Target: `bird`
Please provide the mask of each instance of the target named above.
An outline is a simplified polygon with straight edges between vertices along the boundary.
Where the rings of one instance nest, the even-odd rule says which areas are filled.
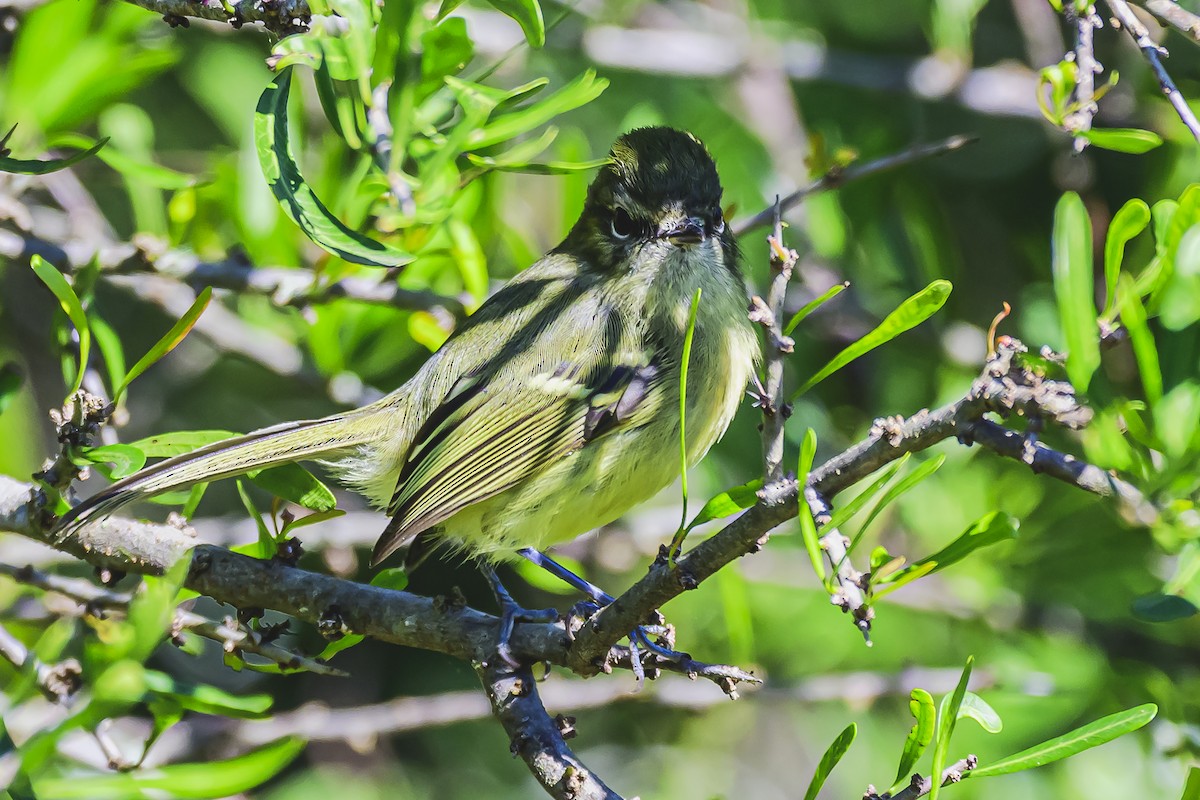
[[[713,157],[695,135],[667,127],[645,127],[620,135],[589,187],[582,212],[562,242],[485,300],[404,385],[369,405],[318,419],[288,422],[224,440],[157,463],[115,483],[66,512],[55,528],[64,536],[129,504],[161,493],[298,460],[319,460],[346,486],[359,492],[390,517],[371,554],[372,568],[402,549],[410,571],[441,545],[490,565],[542,550],[608,523],[672,483],[680,475],[680,382],[685,336],[692,335],[684,411],[686,463],[694,466],[726,432],[756,366],[757,336],[747,314],[747,294],[738,247],[721,209],[722,187]]]

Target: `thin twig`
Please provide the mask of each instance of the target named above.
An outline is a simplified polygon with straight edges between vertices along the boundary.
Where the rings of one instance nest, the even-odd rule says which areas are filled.
[[[877,795],[871,787],[863,796],[863,800],[883,800],[883,796],[890,800],[913,800],[928,795],[932,788],[932,778],[913,773],[910,784],[894,795],[886,796]],[[977,766],[978,761],[976,756],[969,755],[944,770],[942,774],[941,787],[960,782],[972,770]]]
[[[1151,67],[1164,93],[1181,120],[1196,140],[1200,143],[1200,123],[1162,64],[1161,56],[1167,55],[1167,51],[1152,40],[1146,27],[1136,16],[1125,0],[1105,0],[1116,18],[1134,40]]]
[[[964,135],[956,135],[934,143],[921,145],[862,164],[834,168],[809,184],[788,195],[779,202],[781,212],[785,213],[809,195],[840,187],[855,180],[957,150],[975,141],[976,137]],[[733,232],[739,236],[757,228],[772,224],[776,207],[772,205],[752,217],[733,223]]]
[[[173,27],[181,25],[186,27],[188,17],[229,23],[238,29],[246,22],[261,22],[267,30],[280,37],[307,29],[312,15],[306,0],[271,0],[265,3],[258,0],[226,0],[222,2],[206,2],[202,0],[125,0],[132,4],[161,15]]]
[[[68,702],[81,685],[81,665],[74,659],[68,659],[52,665],[45,664],[30,652],[28,648],[5,627],[0,624],[0,655],[19,671],[28,670],[32,672],[38,688],[46,698],[57,704],[64,704]]]
[[[1141,0],[1141,5],[1156,17],[1186,35],[1195,43],[1200,44],[1200,16],[1180,6],[1172,0]]]
[[[1076,67],[1076,81],[1072,98],[1075,108],[1064,120],[1065,128],[1074,135],[1074,150],[1081,153],[1088,145],[1088,140],[1081,134],[1091,129],[1093,119],[1098,109],[1095,97],[1095,77],[1102,69],[1096,60],[1094,49],[1094,30],[1102,25],[1100,19],[1091,5],[1082,13],[1077,12],[1072,2],[1063,5],[1064,11],[1075,26],[1075,42],[1074,55]]]

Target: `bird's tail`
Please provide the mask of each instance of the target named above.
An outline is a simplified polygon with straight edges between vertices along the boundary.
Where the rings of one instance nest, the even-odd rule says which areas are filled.
[[[381,433],[378,407],[369,407],[316,420],[285,423],[227,439],[157,463],[115,483],[67,512],[55,526],[55,533],[62,537],[86,524],[106,517],[127,504],[156,495],[196,484],[234,476],[282,463],[331,456],[377,439]]]

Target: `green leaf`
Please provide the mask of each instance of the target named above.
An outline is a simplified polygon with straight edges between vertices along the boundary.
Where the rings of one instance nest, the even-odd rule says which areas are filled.
[[[844,756],[855,739],[857,731],[856,724],[850,723],[831,744],[823,755],[811,780],[805,795],[805,800],[814,800],[817,796],[829,775]]]
[[[281,739],[237,757],[224,760],[185,764],[176,764],[117,773],[107,772],[84,773],[76,771],[65,777],[44,777],[47,773],[33,778],[37,796],[64,800],[126,800],[167,796],[187,800],[204,800],[241,794],[267,781],[294,760],[304,747],[304,741],[297,737]]]
[[[1153,408],[1163,397],[1163,380],[1157,345],[1148,325],[1146,309],[1136,291],[1133,280],[1126,274],[1121,276],[1119,295],[1119,312],[1121,320],[1129,334],[1131,346],[1134,353],[1146,398]]]
[[[78,455],[87,462],[95,464],[112,464],[112,469],[106,472],[107,477],[114,480],[126,477],[138,471],[144,466],[147,457],[145,453],[132,445],[120,443],[95,447],[82,448],[78,451]]]
[[[784,330],[784,335],[790,335],[801,322],[817,309],[849,287],[849,281],[835,285],[819,296],[806,304],[792,316]]]
[[[301,517],[293,518],[290,522],[286,522],[283,527],[282,533],[287,534],[298,528],[304,527],[331,519],[343,516],[347,513],[343,510],[334,508],[326,511],[318,512]]]
[[[1155,717],[1158,709],[1155,704],[1146,704],[1104,717],[1094,722],[995,762],[965,773],[964,778],[980,778],[1012,773],[1045,765],[1071,756],[1083,751],[1100,745],[1143,727]]]
[[[946,460],[946,455],[939,454],[933,458],[922,463],[911,472],[889,488],[875,505],[862,525],[854,543],[852,543],[850,550],[852,550],[857,541],[881,512],[905,493],[938,470]]]
[[[939,707],[938,726],[931,770],[931,790],[929,796],[930,800],[936,800],[940,791],[941,776],[946,766],[951,740],[967,688],[973,665],[973,656],[969,656],[955,690],[944,697]]]
[[[1018,520],[998,510],[986,515],[972,525],[954,541],[938,552],[919,561],[897,573],[877,594],[881,596],[925,575],[938,571],[964,558],[976,550],[1009,539],[1016,538],[1019,526]]]
[[[681,489],[681,518],[669,548],[670,557],[674,559],[681,551],[689,529],[686,524],[688,512],[688,455],[686,431],[686,415],[688,375],[697,314],[702,295],[702,289],[697,287],[691,301],[687,326],[682,347],[679,380],[679,418],[680,422],[679,441],[679,462]]]
[[[58,171],[67,168],[100,151],[109,140],[104,138],[85,150],[73,154],[66,158],[43,160],[24,160],[11,158],[7,156],[0,156],[0,171],[12,173],[35,175],[42,175]]]
[[[336,507],[336,499],[328,487],[297,463],[287,463],[257,471],[248,473],[247,477],[257,485],[278,497],[318,512],[330,511]]]
[[[242,480],[238,479],[236,483],[237,492],[245,510],[255,523],[258,536],[257,541],[254,545],[242,546],[249,548],[244,551],[234,548],[235,552],[244,552],[248,555],[262,559],[270,559],[275,553],[276,547],[275,540],[268,528],[261,514],[257,509],[248,493]]]
[[[1138,154],[1144,153],[1163,144],[1163,139],[1156,133],[1140,129],[1124,129],[1120,128],[1092,129],[1077,132],[1076,135],[1086,140],[1091,144],[1102,148],[1125,153]]]
[[[887,342],[926,320],[944,305],[952,289],[951,282],[944,280],[935,280],[922,290],[904,301],[873,330],[843,350],[791,395],[792,402],[830,375],[866,353]]]
[[[111,326],[102,318],[93,312],[90,321],[90,326],[94,340],[103,358],[108,377],[108,384],[111,390],[115,390],[118,385],[123,382],[126,374],[126,365],[123,348],[119,336]]]
[[[815,573],[823,585],[827,579],[823,555],[815,522],[811,509],[805,500],[802,488],[798,511],[798,517],[803,541]],[[816,447],[816,432],[810,427],[806,432],[802,443],[798,462],[797,481],[799,486],[805,487],[815,457]]]
[[[1157,593],[1137,598],[1132,605],[1132,610],[1135,617],[1150,622],[1171,622],[1195,616],[1200,610],[1189,600],[1178,595]]]
[[[968,718],[973,719],[987,732],[993,734],[1001,732],[1003,728],[1003,723],[997,712],[985,701],[973,692],[966,691],[958,715],[959,719]]]
[[[611,160],[606,158],[575,162],[561,161],[513,163],[503,163],[502,158],[495,158],[479,156],[469,152],[466,157],[473,165],[499,171],[541,175],[566,174],[594,169],[608,164]]]
[[[729,489],[714,496],[707,501],[693,520],[686,525],[688,531],[713,520],[724,518],[753,506],[757,501],[757,493],[763,486],[763,479],[756,479],[749,482]]]
[[[498,10],[518,22],[524,33],[527,42],[534,48],[541,48],[545,43],[545,25],[541,8],[538,0],[487,0],[490,4]]]
[[[191,452],[195,449],[239,435],[233,432],[221,430],[199,430],[195,431],[180,431],[147,437],[130,443],[144,452],[148,458],[171,457]]]
[[[371,580],[369,584],[379,587],[398,591],[402,591],[407,588],[409,580],[407,571],[403,568],[387,568],[379,571]]]
[[[79,390],[90,356],[91,336],[85,313],[77,295],[61,273],[39,255],[32,255],[30,262],[33,271],[55,296],[77,332],[79,339],[79,353],[78,368],[74,384],[68,394],[73,394]]]
[[[1055,208],[1052,241],[1052,259],[1053,281],[1067,352],[1067,372],[1072,383],[1079,392],[1086,391],[1093,374],[1101,363],[1095,311],[1091,223],[1082,201],[1075,192],[1066,192]]]
[[[327,645],[317,658],[323,661],[327,661],[338,653],[357,645],[364,641],[365,636],[360,634],[347,634],[341,638],[327,644]]]
[[[156,670],[147,670],[144,677],[147,690],[156,694],[168,697],[185,709],[199,713],[239,718],[262,718],[270,709],[274,699],[268,694],[235,695],[211,685],[182,682],[167,674]]]
[[[910,772],[933,739],[936,726],[936,709],[931,695],[923,689],[915,688],[910,693],[909,709],[915,721],[905,740],[895,782],[888,792],[894,794],[910,781]]]
[[[1148,227],[1151,217],[1150,207],[1142,200],[1135,198],[1126,202],[1113,217],[1106,234],[1104,264],[1106,288],[1106,302],[1105,317],[1111,317],[1117,302],[1117,285],[1126,245]]]
[[[15,362],[5,362],[0,367],[0,414],[3,414],[21,388],[24,379],[22,371]]]
[[[142,161],[114,147],[100,150],[103,142],[98,142],[90,137],[74,133],[67,133],[56,136],[50,140],[50,146],[59,147],[64,146],[86,148],[91,148],[90,152],[98,151],[98,158],[119,173],[127,177],[134,178],[156,188],[170,190],[177,190],[197,185],[201,181],[195,176],[182,173],[149,161]]]
[[[905,453],[902,457],[891,464],[883,472],[868,488],[859,494],[852,500],[838,507],[832,515],[828,526],[837,528],[842,526],[863,508],[895,475],[911,457],[911,453]]]
[[[1200,767],[1192,767],[1189,771],[1187,780],[1181,800],[1200,800]]]
[[[190,307],[168,332],[151,347],[149,351],[130,368],[124,379],[114,394],[114,399],[118,398],[133,381],[152,365],[169,353],[184,339],[194,326],[210,302],[212,294],[212,287],[205,287]]]
[[[349,229],[329,211],[303,179],[291,150],[287,116],[287,105],[292,67],[288,67],[277,75],[261,96],[256,109],[255,124],[255,138],[260,161],[264,174],[283,210],[304,232],[310,239],[331,253],[349,262],[370,266],[393,267],[408,263],[414,259],[410,254],[375,241]]]
[[[481,129],[472,132],[467,139],[467,146],[472,150],[478,150],[510,140],[539,126],[566,112],[591,102],[607,88],[609,81],[597,77],[595,71],[589,69],[573,81],[547,97],[491,121]]]

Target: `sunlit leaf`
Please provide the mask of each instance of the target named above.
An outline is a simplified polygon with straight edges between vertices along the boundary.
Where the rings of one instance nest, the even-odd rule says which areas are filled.
[[[729,489],[710,498],[687,526],[688,531],[694,528],[713,520],[724,518],[753,506],[758,500],[757,494],[763,485],[762,479],[756,479],[749,482]]]
[[[994,734],[1001,732],[1003,728],[1003,723],[998,713],[985,701],[973,692],[966,691],[958,715],[959,719],[969,718],[977,722],[986,732]]]
[[[801,322],[817,309],[849,287],[849,282],[835,285],[803,306],[793,315],[784,329],[784,335],[790,335]]]
[[[303,179],[291,150],[287,116],[287,103],[292,67],[281,71],[264,91],[256,109],[255,136],[260,162],[266,178],[285,213],[318,245],[349,262],[371,266],[393,267],[405,264],[413,259],[409,254],[371,239],[349,229],[329,211]]]
[[[938,723],[931,770],[931,790],[929,796],[930,800],[936,800],[940,792],[941,776],[947,764],[950,744],[973,667],[973,656],[968,656],[964,669],[954,691],[944,697],[939,707]]]
[[[133,445],[118,443],[114,444],[80,449],[77,454],[84,460],[94,464],[110,464],[112,468],[106,471],[106,475],[111,479],[119,479],[135,473],[144,466],[147,457],[145,453]]]
[[[491,5],[519,23],[527,41],[532,48],[541,48],[545,43],[545,25],[539,0],[487,0]]]
[[[922,463],[911,472],[892,485],[887,490],[875,505],[862,525],[856,540],[866,531],[879,514],[900,497],[939,469],[945,461],[946,457],[943,453]]]
[[[75,381],[69,393],[74,394],[80,388],[90,357],[91,337],[87,319],[80,300],[73,289],[60,272],[40,256],[33,255],[30,261],[33,271],[55,296],[77,332],[79,339],[79,358]]]
[[[146,454],[148,458],[171,457],[190,452],[198,448],[239,435],[237,433],[221,430],[198,430],[196,431],[179,431],[151,436],[130,443]]]
[[[805,499],[802,491],[799,503],[798,516],[803,541],[816,576],[824,585],[827,575],[818,533],[811,509]],[[815,430],[808,428],[802,441],[798,464],[797,481],[800,488],[805,486],[815,458],[817,440]]]
[[[1163,144],[1163,139],[1156,133],[1140,129],[1123,129],[1117,128],[1099,129],[1094,128],[1077,132],[1076,135],[1086,140],[1092,145],[1106,149],[1120,152],[1136,154],[1144,153]]]
[[[262,718],[270,709],[274,699],[268,694],[235,695],[211,685],[186,683],[158,670],[147,670],[145,674],[145,684],[148,691],[168,696],[183,708],[194,712],[238,718]]]
[[[811,780],[805,795],[805,800],[815,800],[826,780],[832,771],[844,756],[855,739],[857,732],[857,726],[852,722],[834,740],[823,755]]]
[[[964,558],[976,550],[1016,537],[1018,532],[1019,525],[1016,519],[1001,511],[995,511],[986,515],[972,525],[954,541],[938,552],[916,562],[899,573],[877,593],[881,595],[894,590],[920,577],[942,569]]]
[[[923,322],[939,310],[949,296],[952,287],[950,281],[936,280],[919,292],[906,299],[873,330],[843,350],[799,388],[791,397],[793,401],[830,375],[866,353],[883,344]]]
[[[1012,773],[1045,765],[1068,757],[1105,743],[1143,727],[1157,715],[1157,705],[1146,704],[1110,715],[1060,736],[1029,748],[1016,754],[982,766],[965,773],[965,778],[980,778]]]
[[[1106,304],[1105,315],[1110,317],[1115,309],[1117,298],[1117,283],[1127,243],[1140,234],[1149,224],[1151,217],[1150,207],[1142,200],[1135,198],[1126,202],[1113,217],[1106,234],[1104,263],[1106,290]]]
[[[104,138],[87,148],[64,158],[43,160],[30,160],[16,159],[6,156],[0,156],[0,172],[34,175],[42,175],[55,172],[69,167],[100,151],[109,140]]]
[[[863,508],[895,475],[911,457],[911,453],[906,453],[887,467],[880,476],[869,487],[849,501],[837,507],[834,511],[828,524],[831,527],[841,527]]]
[[[104,772],[84,773],[76,771],[65,777],[35,777],[34,786],[38,796],[60,800],[131,800],[135,798],[160,798],[166,796],[188,800],[205,800],[209,798],[239,795],[267,781],[294,760],[305,746],[301,738],[284,738],[234,758],[140,769],[124,772]]]
[[[307,470],[297,463],[287,463],[250,473],[246,476],[257,485],[278,497],[318,512],[330,511],[336,507],[336,499],[331,490]]]
[[[114,399],[122,394],[129,385],[147,369],[174,349],[192,329],[210,302],[212,293],[212,287],[205,287],[190,307],[162,338],[157,341],[143,357],[138,360],[128,372],[114,394]]]
[[[597,77],[594,70],[588,70],[573,81],[552,94],[524,107],[503,115],[491,121],[480,130],[472,132],[466,141],[471,150],[481,149],[507,141],[536,128],[562,114],[590,102],[600,95],[608,86],[608,80]]]
[[[1100,364],[1100,356],[1094,294],[1091,222],[1081,199],[1073,192],[1066,192],[1055,208],[1052,241],[1052,263],[1054,287],[1067,350],[1067,371],[1072,383],[1079,392],[1086,391],[1093,374]]]
[[[936,708],[931,695],[923,689],[915,688],[910,692],[909,710],[915,721],[905,740],[895,782],[888,793],[893,794],[909,782],[912,769],[933,739],[936,727]]]
[[[244,482],[240,479],[235,482],[239,497],[247,513],[254,522],[258,534],[256,543],[238,548],[232,548],[236,551],[261,559],[269,559],[275,554],[276,546],[275,540],[267,526],[265,521],[246,490]]]

